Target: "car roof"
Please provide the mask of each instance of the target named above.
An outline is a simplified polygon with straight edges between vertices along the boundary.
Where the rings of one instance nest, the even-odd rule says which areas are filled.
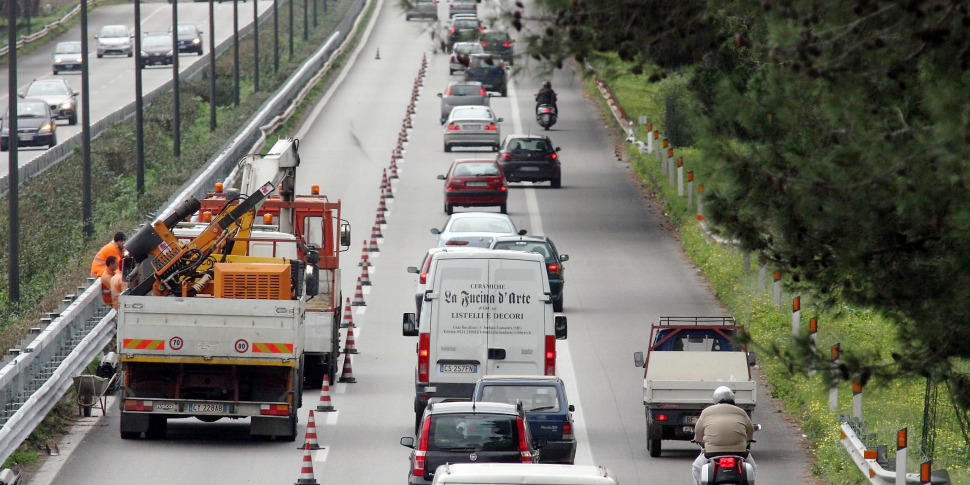
[[[35,79],[30,83],[31,85],[36,84],[69,84],[65,79],[55,79],[47,78],[45,79]]]
[[[489,383],[497,381],[508,382],[562,382],[558,376],[552,375],[486,375],[478,379],[482,382],[489,382]]]
[[[546,135],[536,134],[520,134],[516,133],[514,134],[510,134],[506,135],[505,139],[548,139],[550,138]]]
[[[449,82],[448,87],[458,86],[460,85],[477,86],[481,86],[481,82],[479,81],[451,81],[453,82]]]
[[[462,212],[451,215],[448,221],[450,221],[468,218],[494,218],[503,219],[511,221],[511,219],[508,215],[504,214],[487,212]]]
[[[537,463],[449,463],[439,467],[435,474],[438,481],[442,483],[507,483],[530,484],[573,484],[596,485],[617,484],[616,479],[605,466],[545,464]],[[454,476],[455,482],[449,480],[449,476]],[[503,479],[508,479],[508,481],[498,481]]]
[[[535,235],[519,235],[517,236],[500,236],[493,239],[493,242],[504,242],[517,241],[540,242],[550,242],[550,239],[548,237]]]
[[[473,413],[504,414],[518,416],[518,412],[515,405],[503,403],[461,401],[454,402],[442,402],[430,404],[430,414],[434,415],[441,414]]]
[[[61,41],[63,42],[59,42],[55,45],[78,45],[82,43],[79,41]]]
[[[490,159],[458,159],[454,160],[453,164],[470,162],[481,163],[490,163],[492,162],[497,163],[497,160],[493,158],[488,158]]]

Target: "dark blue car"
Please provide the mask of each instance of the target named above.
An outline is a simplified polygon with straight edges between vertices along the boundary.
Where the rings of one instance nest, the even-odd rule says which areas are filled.
[[[476,402],[502,402],[512,404],[522,402],[526,415],[526,419],[534,439],[545,438],[548,442],[539,452],[539,463],[574,464],[577,443],[573,431],[572,413],[576,408],[568,403],[562,380],[555,376],[485,376],[477,382],[472,399]]]

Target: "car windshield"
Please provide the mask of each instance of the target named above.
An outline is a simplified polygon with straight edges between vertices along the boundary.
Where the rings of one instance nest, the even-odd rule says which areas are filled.
[[[122,26],[106,26],[101,30],[100,37],[126,37],[129,35],[126,28]]]
[[[527,412],[533,411],[560,412],[560,404],[556,387],[548,385],[512,385],[502,384],[500,385],[485,385],[482,391],[480,401],[515,404],[520,401]]]
[[[458,119],[465,120],[473,119],[476,120],[491,120],[493,117],[488,109],[461,108],[454,108],[452,112],[452,118],[458,120]]]
[[[456,220],[451,224],[449,231],[457,233],[466,232],[514,233],[514,228],[509,221],[499,218],[477,217],[475,218],[464,218]]]
[[[26,90],[25,95],[29,97],[34,96],[59,95],[67,95],[72,94],[70,90],[65,84],[57,82],[59,83],[33,83]]]
[[[448,451],[461,452],[484,451],[518,451],[518,427],[514,417],[503,415],[456,415],[449,414],[433,416],[429,436],[429,444],[428,451]]]
[[[478,96],[482,95],[482,87],[479,85],[454,85],[449,88],[447,95],[452,96]]]
[[[492,56],[475,56],[470,59],[470,67],[477,68],[490,68],[495,67],[499,65]]]
[[[21,102],[17,104],[17,113],[18,117],[47,117],[46,104],[42,102],[31,102]]]
[[[142,43],[144,47],[153,47],[172,46],[172,38],[166,35],[153,35],[144,37]]]
[[[548,262],[554,262],[556,259],[554,253],[549,245],[544,242],[522,241],[499,241],[493,247],[493,249],[501,249],[528,252],[534,252],[540,254]]]
[[[484,52],[482,46],[478,43],[461,43],[455,45],[455,51],[460,54],[479,53]]]
[[[198,31],[195,25],[178,25],[178,34],[183,35],[196,35]]]
[[[495,162],[466,162],[457,164],[453,172],[453,176],[459,177],[482,176],[499,176],[499,168]]]
[[[71,42],[67,43],[59,43],[55,48],[55,54],[74,54],[81,53],[81,44],[78,42]]]
[[[527,152],[546,152],[551,151],[551,144],[547,139],[539,138],[530,139],[524,138],[510,140],[507,145],[507,150],[516,152],[520,151]]]

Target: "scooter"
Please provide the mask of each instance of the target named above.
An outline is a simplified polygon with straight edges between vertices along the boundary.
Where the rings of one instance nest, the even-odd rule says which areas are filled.
[[[749,454],[751,445],[756,440],[750,440],[747,444],[747,450],[743,453],[718,453],[708,456],[708,463],[703,466],[701,472],[701,485],[755,485],[753,466],[745,461]],[[754,424],[755,432],[761,429],[761,424]],[[703,449],[703,443],[693,442],[699,445]]]
[[[546,104],[541,104],[536,109],[536,122],[546,130],[549,130],[557,121],[557,111],[554,106]]]

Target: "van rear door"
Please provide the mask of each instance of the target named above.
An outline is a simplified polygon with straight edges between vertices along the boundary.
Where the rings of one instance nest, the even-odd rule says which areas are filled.
[[[488,313],[488,349],[487,374],[528,375],[541,375],[543,371],[546,308],[548,297],[544,294],[549,291],[544,283],[545,267],[539,259],[496,258],[489,260],[489,290],[492,310]]]
[[[442,258],[437,261],[432,292],[439,304],[425,304],[422,311],[428,311],[432,327],[430,338],[431,357],[429,375],[429,382],[466,383],[472,385],[485,373],[488,301],[487,303],[488,260],[476,258]]]

